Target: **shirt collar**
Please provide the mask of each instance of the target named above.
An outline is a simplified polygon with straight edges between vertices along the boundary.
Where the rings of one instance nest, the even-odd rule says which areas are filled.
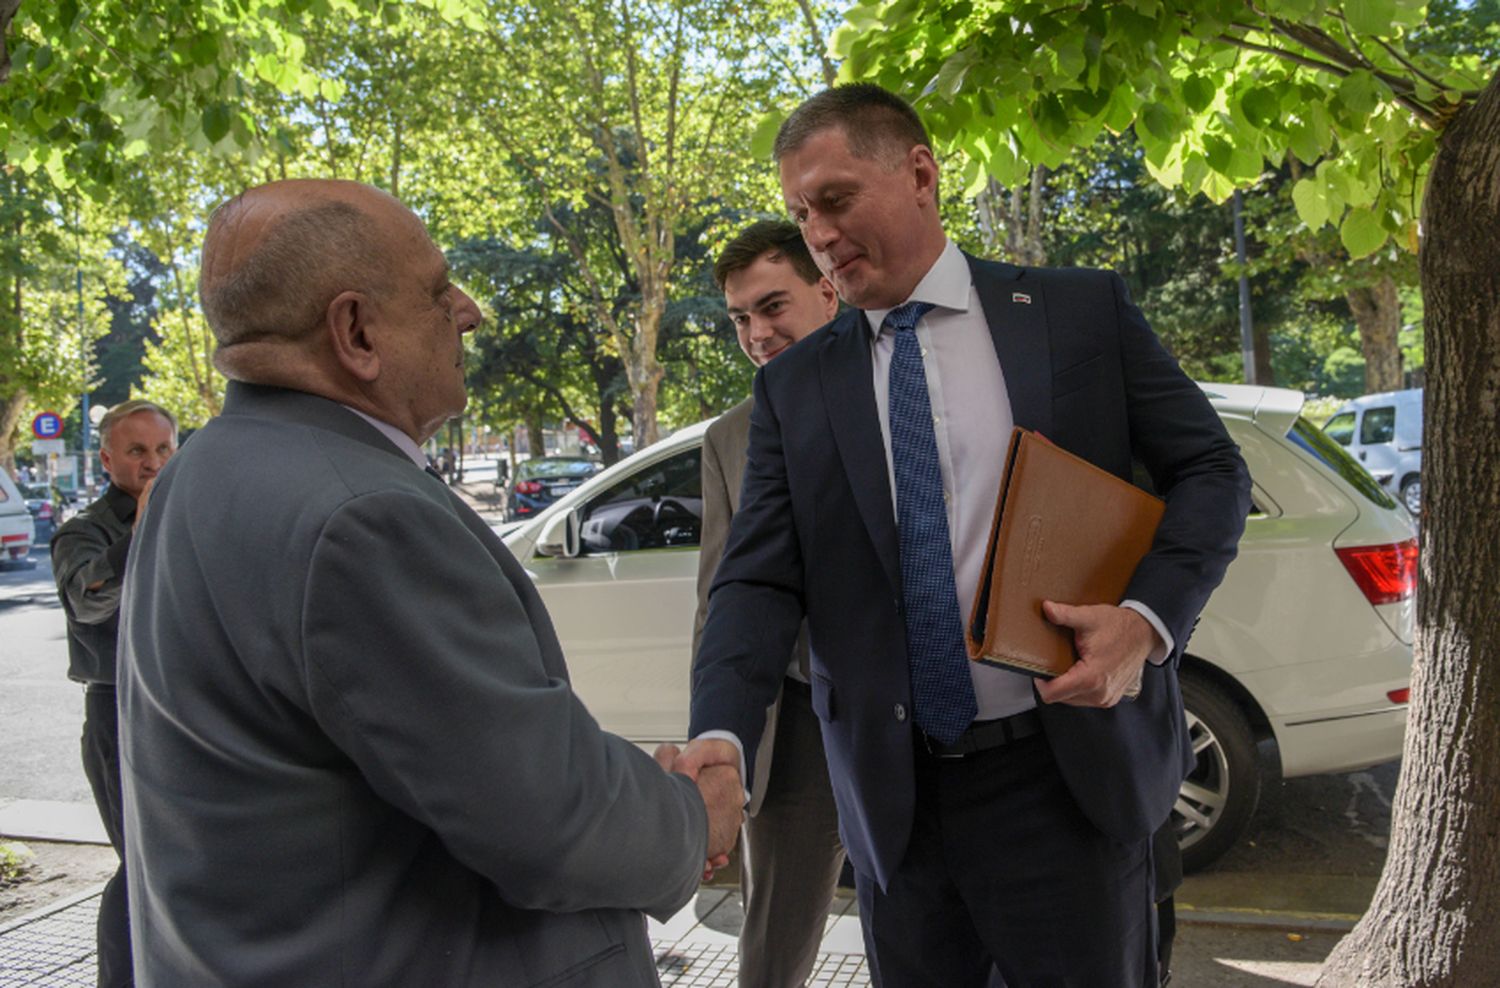
[[[119,521],[126,523],[132,522],[138,505],[137,498],[115,485],[111,483],[102,497],[110,509]]]
[[[937,307],[963,313],[968,310],[972,285],[972,274],[962,251],[950,240],[946,240],[945,248],[905,301],[929,302]],[[878,338],[884,320],[891,308],[864,310],[872,337]]]
[[[347,409],[369,423],[389,440],[419,468],[426,470],[426,460],[416,442],[401,430],[348,405],[342,405]]]

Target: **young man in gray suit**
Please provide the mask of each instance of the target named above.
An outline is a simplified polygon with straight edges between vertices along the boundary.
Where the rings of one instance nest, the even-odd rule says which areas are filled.
[[[476,304],[449,280],[446,262],[417,217],[384,192],[353,182],[288,181],[253,189],[219,208],[210,222],[202,262],[202,307],[219,343],[215,363],[230,379],[222,414],[201,430],[159,477],[130,555],[123,615],[120,695],[132,920],[138,981],[143,985],[559,985],[615,988],[658,984],[642,911],[665,918],[689,899],[706,864],[733,845],[743,795],[733,774],[672,776],[627,741],[604,733],[573,693],[551,623],[529,578],[485,524],[424,467],[419,445],[465,406],[462,335],[481,321]]]
[[[799,639],[760,743],[741,849],[745,917],[739,940],[740,988],[800,988],[811,973],[844,856],[818,721],[812,710],[805,637]],[[832,284],[818,271],[796,226],[784,221],[761,221],[750,226],[727,244],[716,260],[714,272],[743,352],[759,368],[833,318],[839,306]],[[748,398],[722,415],[705,433],[702,464],[703,511],[694,653],[706,615],[708,593],[740,495],[753,399]]]

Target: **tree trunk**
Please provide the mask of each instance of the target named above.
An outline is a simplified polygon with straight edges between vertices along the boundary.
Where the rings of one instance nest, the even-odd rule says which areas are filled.
[[[600,450],[600,457],[603,464],[609,467],[620,460],[620,452],[617,419],[612,402],[608,397],[602,397],[599,408],[599,430],[596,437]]]
[[[1500,578],[1500,543],[1487,536],[1500,509],[1500,325],[1500,131],[1500,78],[1497,74],[1477,101],[1460,114],[1443,134],[1428,182],[1420,258],[1427,324],[1428,380],[1425,418],[1423,548],[1412,706],[1395,802],[1389,856],[1371,908],[1326,962],[1318,986],[1472,986],[1500,984],[1500,750],[1500,611],[1493,604]]]
[[[1396,284],[1389,275],[1373,285],[1350,290],[1345,294],[1359,330],[1365,362],[1365,393],[1373,393],[1400,389],[1402,385],[1401,354],[1398,341],[1402,312]]]
[[[539,457],[547,455],[545,446],[544,425],[540,412],[528,410],[526,414],[525,425],[527,433],[529,455],[533,457]]]

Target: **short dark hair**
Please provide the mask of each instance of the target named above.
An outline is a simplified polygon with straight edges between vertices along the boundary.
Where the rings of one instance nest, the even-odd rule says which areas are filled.
[[[779,128],[773,147],[773,157],[778,161],[786,154],[796,150],[814,135],[831,127],[843,130],[851,152],[859,158],[889,160],[906,154],[916,145],[931,147],[929,136],[918,114],[905,99],[873,83],[854,83],[829,88],[811,97],[798,106]]]
[[[721,291],[728,277],[749,267],[763,256],[770,255],[774,258],[785,258],[799,277],[808,284],[816,284],[822,276],[812,257],[797,226],[785,220],[761,220],[748,227],[731,240],[718,255],[714,267],[714,280]]]

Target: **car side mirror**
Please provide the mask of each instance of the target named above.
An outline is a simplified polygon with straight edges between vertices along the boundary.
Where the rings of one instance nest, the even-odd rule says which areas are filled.
[[[580,554],[580,518],[577,510],[562,512],[550,519],[543,528],[534,551],[539,555],[551,557],[574,558]]]

